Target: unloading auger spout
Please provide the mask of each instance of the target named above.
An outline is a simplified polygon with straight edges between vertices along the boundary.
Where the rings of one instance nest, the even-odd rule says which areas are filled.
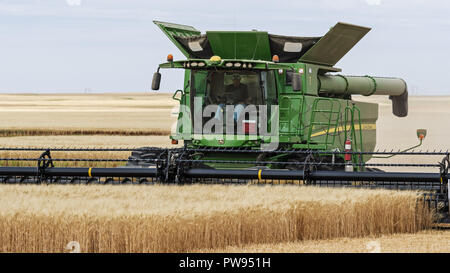
[[[397,78],[376,77],[368,76],[356,76],[334,75],[318,75],[319,85],[319,93],[323,94],[354,95],[372,96],[373,95],[388,95],[392,101],[393,114],[399,117],[405,117],[408,113],[408,97],[407,84],[403,79]]]

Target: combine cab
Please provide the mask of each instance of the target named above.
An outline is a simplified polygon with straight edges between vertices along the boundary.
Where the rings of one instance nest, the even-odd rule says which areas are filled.
[[[380,95],[388,96],[392,101],[392,113],[399,118],[408,115],[408,96],[407,85],[402,79],[370,76],[346,76],[334,65],[369,32],[368,28],[339,22],[322,37],[301,37],[274,35],[263,31],[207,31],[204,35],[194,27],[155,21],[157,25],[187,58],[175,61],[170,54],[166,62],[159,65],[153,77],[152,90],[159,90],[162,69],[183,69],[185,73],[184,84],[173,96],[180,104],[176,131],[171,134],[172,143],[184,142],[182,148],[165,149],[148,147],[134,150],[123,168],[57,168],[50,154],[52,149],[45,151],[37,161],[37,168],[25,167],[0,167],[0,178],[6,183],[135,183],[140,184],[157,183],[241,183],[308,184],[312,185],[425,190],[424,200],[439,211],[448,211],[449,152],[409,152],[420,145],[427,131],[420,128],[417,133],[420,142],[417,146],[397,152],[375,152],[378,104],[351,100],[353,95],[375,96]],[[401,156],[442,155],[442,162],[426,164],[369,164],[372,157],[391,157],[396,155]],[[435,167],[436,172],[384,172],[376,168],[381,166],[400,167]],[[112,149],[74,149],[78,151],[108,151]],[[21,150],[16,148],[3,148],[2,150]]]

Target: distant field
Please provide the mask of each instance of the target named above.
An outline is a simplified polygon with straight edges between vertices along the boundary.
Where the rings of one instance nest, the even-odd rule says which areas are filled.
[[[33,130],[40,131],[53,129],[57,132],[80,130],[91,131],[112,131],[116,132],[120,130],[125,132],[136,131],[146,132],[159,131],[169,132],[172,124],[176,120],[176,116],[171,116],[171,110],[178,105],[176,101],[172,100],[171,95],[166,93],[131,93],[129,94],[83,94],[69,95],[59,94],[55,95],[37,94],[28,94],[0,95],[0,101],[1,129],[12,131],[16,130],[24,132],[24,135],[32,135]]]
[[[169,136],[172,124],[176,121],[176,115],[170,114],[176,110],[177,102],[171,99],[171,94],[163,93],[132,93],[128,94],[20,94],[9,95],[0,94],[0,114],[2,118],[0,122],[0,131],[1,147],[81,147],[90,148],[99,147],[134,148],[149,146],[174,147],[170,142]],[[102,159],[106,158],[125,159],[129,157],[129,152],[90,153],[82,152],[59,153],[54,151],[53,158],[85,158]],[[59,166],[87,166],[92,167],[117,166],[124,165],[126,162],[104,163],[65,162],[56,164]],[[40,152],[0,152],[0,157],[6,158],[35,158],[39,156]],[[27,166],[36,164],[31,162],[0,162],[2,166],[18,165]]]
[[[75,129],[70,128],[64,129],[55,129],[25,128],[15,128],[11,129],[0,129],[0,137],[32,136],[67,136],[100,135],[117,136],[115,135],[124,136],[165,136],[170,135],[170,130],[158,129],[147,130],[127,129]]]

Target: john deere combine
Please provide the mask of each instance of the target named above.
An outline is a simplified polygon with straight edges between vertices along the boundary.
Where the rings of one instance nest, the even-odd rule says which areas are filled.
[[[167,149],[147,147],[134,150],[123,168],[58,168],[53,165],[59,159],[52,159],[47,149],[38,160],[37,168],[25,167],[0,167],[0,175],[5,183],[147,183],[151,182],[182,183],[283,183],[402,189],[420,189],[428,191],[425,199],[440,209],[448,208],[449,152],[418,153],[410,150],[420,145],[426,134],[426,130],[418,130],[419,145],[399,152],[375,152],[378,104],[352,100],[353,95],[386,95],[391,99],[393,116],[404,117],[408,115],[408,96],[407,85],[402,79],[370,76],[343,76],[335,65],[346,54],[369,32],[368,28],[339,22],[322,37],[301,37],[274,35],[263,31],[208,31],[204,34],[193,27],[155,21],[156,24],[185,56],[185,60],[176,60],[169,54],[166,62],[159,65],[153,77],[152,90],[159,90],[162,69],[184,69],[184,85],[172,97],[180,103],[177,128],[170,137],[173,144],[184,143],[182,148]],[[428,164],[371,164],[367,162],[373,157],[390,157],[395,155],[406,156],[443,155],[443,162]],[[435,173],[382,172],[377,166],[437,167]],[[62,149],[66,151],[99,151],[99,149]],[[9,150],[18,148],[2,148]]]
[[[259,31],[242,32],[210,31],[203,35],[197,30],[191,27],[159,22],[155,22],[188,59],[175,62],[170,55],[167,63],[161,64],[153,79],[153,90],[159,89],[160,75],[159,68],[185,69],[184,89],[177,91],[175,96],[180,95],[180,111],[177,130],[171,137],[174,141],[183,140],[187,148],[234,148],[267,151],[263,153],[253,153],[238,156],[233,154],[228,157],[233,160],[252,160],[264,158],[271,161],[304,161],[309,154],[295,155],[290,153],[272,154],[270,150],[282,149],[287,150],[293,149],[331,151],[344,151],[345,141],[355,151],[373,151],[376,139],[376,121],[378,117],[378,104],[352,101],[351,96],[357,94],[368,96],[375,95],[389,95],[393,102],[393,114],[400,117],[406,116],[408,111],[408,96],[406,84],[402,79],[365,76],[346,76],[334,74],[342,70],[333,66],[371,29],[352,25],[339,23],[323,37],[294,37],[274,35]],[[226,158],[222,152],[202,154],[202,158]],[[353,157],[353,163],[367,161],[371,154],[366,154],[361,158]],[[334,162],[344,162],[344,155],[335,155]],[[331,162],[332,157],[324,155]],[[340,167],[336,164],[333,169]]]

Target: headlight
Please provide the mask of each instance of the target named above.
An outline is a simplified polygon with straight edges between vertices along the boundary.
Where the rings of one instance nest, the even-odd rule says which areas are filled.
[[[215,56],[217,55],[213,56],[210,58],[211,63],[212,62],[217,62],[217,63],[221,61],[221,57],[219,56]]]
[[[191,67],[197,67],[198,63],[196,62],[191,62]]]
[[[227,67],[232,67],[233,65],[233,63],[229,62],[224,65]]]
[[[237,68],[241,67],[242,64],[238,62],[236,62],[235,64],[234,62],[234,67],[238,67]]]
[[[203,62],[199,62],[198,65],[200,67],[204,67],[206,64]]]

